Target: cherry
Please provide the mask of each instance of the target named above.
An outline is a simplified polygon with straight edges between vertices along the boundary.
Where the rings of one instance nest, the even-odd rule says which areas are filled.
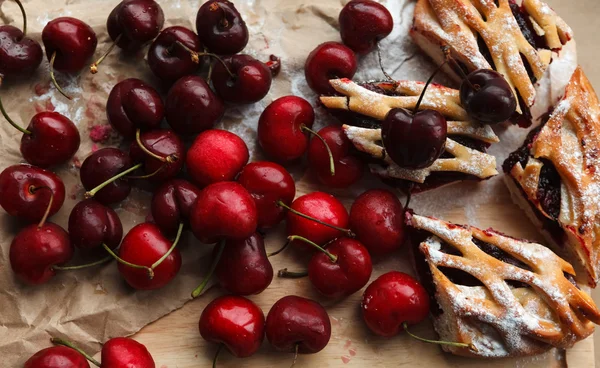
[[[92,154],[84,160],[80,170],[80,176],[82,184],[87,191],[86,196],[93,197],[101,203],[106,205],[119,202],[125,199],[131,191],[131,185],[126,178],[119,177],[117,180],[109,181],[114,177],[132,169],[131,164],[131,160],[128,154],[116,148],[102,148]],[[97,188],[105,183],[109,183],[98,190]]]
[[[93,199],[87,199],[76,204],[71,211],[68,222],[68,227],[71,243],[78,248],[88,250],[102,247],[102,244],[106,244],[109,248],[114,249],[119,246],[123,235],[123,229],[121,221],[118,215],[112,208],[105,206]]]
[[[198,69],[200,65],[198,60],[193,56],[203,51],[203,46],[194,32],[187,28],[179,26],[173,26],[165,29],[159,34],[150,47],[148,53],[148,63],[153,74],[164,82],[169,84],[173,83],[180,78],[187,75],[194,74]],[[191,55],[190,51],[194,52]]]
[[[516,112],[517,102],[513,92],[509,84],[500,73],[492,70],[483,69],[479,69],[470,73],[463,81],[460,88],[460,93],[461,103],[469,115],[473,119],[485,124],[496,124],[507,121]]]
[[[270,55],[269,58],[269,62],[268,60],[265,64],[269,69],[271,72],[272,77],[276,77],[280,72],[281,68],[281,58],[274,55]]]
[[[52,199],[49,216],[54,215],[63,205],[65,198],[65,188],[61,179],[55,174],[51,172],[40,168],[25,164],[19,164],[17,165],[9,166],[0,173],[0,204],[5,211],[11,216],[30,222],[38,222],[43,218],[47,207]]]
[[[300,97],[294,96],[286,96],[273,101],[262,113],[259,120],[257,132],[259,144],[267,155],[276,160],[282,162],[289,162],[300,158],[307,150],[309,139],[306,128],[310,129],[313,125],[315,116],[314,111],[309,102]]]
[[[224,113],[224,106],[221,100],[214,94],[205,80],[197,76],[185,76],[180,79],[173,85],[169,91],[166,102],[166,117],[167,121],[174,131],[180,134],[198,134],[213,127],[222,117]]]
[[[257,215],[256,206],[251,196],[243,186],[234,182],[218,182],[208,186],[201,191],[192,209],[190,216],[192,232],[201,241],[205,243],[214,243],[222,238],[233,239],[245,239],[249,237],[257,230]]]
[[[211,129],[204,132],[197,136],[187,153],[186,161],[188,173],[194,182],[203,187],[217,182],[234,180],[237,174],[239,173],[249,160],[249,151],[244,141],[238,136],[226,130]]]
[[[242,170],[237,180],[251,195],[256,205],[258,217],[258,229],[267,229],[275,226],[283,220],[285,216],[285,209],[277,204],[280,201],[289,206],[292,202],[295,196],[296,190],[295,183],[292,177],[286,169],[276,163],[265,161],[249,163]]]
[[[346,4],[340,13],[339,19],[341,38],[346,45],[359,54],[365,54],[371,52],[376,48],[379,41],[389,35],[393,28],[393,19],[386,7],[372,0],[353,0]]]
[[[200,192],[198,188],[186,180],[178,179],[173,179],[166,182],[155,191],[151,204],[151,211],[154,221],[163,233],[170,235],[175,234],[180,223],[187,224],[189,221],[191,209]]]
[[[159,126],[164,116],[164,106],[161,98],[156,90],[139,79],[130,78],[122,81],[116,84],[111,91],[108,98],[106,108],[107,117],[109,122],[114,129],[127,139],[134,139],[137,129],[148,130],[156,128]]]
[[[86,358],[77,351],[71,348],[64,346],[56,346],[44,349],[36,353],[25,362],[24,368],[89,368],[90,366]]]
[[[100,367],[105,368],[155,368],[155,363],[152,356],[144,345],[130,338],[122,337],[117,337],[109,340],[103,345],[101,353],[101,363]]]
[[[391,191],[384,189],[372,189],[361,194],[353,203],[350,212],[350,227],[356,235],[357,239],[361,241],[369,251],[370,254],[377,255],[386,255],[398,249],[403,245],[405,238],[405,228],[404,224],[403,207],[397,197]]]
[[[196,28],[201,42],[212,52],[217,54],[228,55],[236,54],[245,48],[248,42],[249,36],[247,27],[242,17],[232,2],[225,0],[210,0],[203,4],[198,11],[196,21]]]
[[[132,142],[130,146],[130,157],[136,162],[142,162],[146,176],[155,181],[162,181],[175,177],[181,170],[184,163],[185,150],[182,140],[171,130],[155,130],[142,133],[136,137],[136,141]]]
[[[346,46],[338,42],[325,42],[316,47],[309,55],[305,63],[305,77],[310,88],[318,94],[328,95],[332,95],[336,94],[335,89],[330,85],[329,80],[334,79],[345,78],[352,79],[357,69],[357,61],[356,56],[352,50]]]
[[[302,297],[290,295],[279,299],[271,308],[266,319],[265,330],[267,339],[272,346],[279,351],[288,352],[295,352],[294,363],[298,354],[311,354],[316,353],[325,348],[329,341],[331,336],[331,324],[328,313],[319,303]]]
[[[248,55],[239,54],[227,57],[223,59],[223,63],[217,63],[213,71],[212,78],[212,82],[216,92],[224,101],[241,104],[247,104],[254,103],[264,98],[271,88],[272,76],[270,69],[263,62],[259,61]]]

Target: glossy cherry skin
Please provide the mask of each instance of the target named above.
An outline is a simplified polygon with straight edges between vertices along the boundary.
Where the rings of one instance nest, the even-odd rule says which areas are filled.
[[[173,83],[181,77],[195,73],[201,64],[192,61],[191,54],[181,46],[176,43],[178,41],[193,51],[201,54],[203,46],[194,32],[187,28],[179,26],[172,26],[163,30],[154,41],[150,47],[148,53],[148,63],[150,68],[154,75],[164,82],[169,84]]]
[[[107,180],[132,166],[130,156],[126,153],[116,148],[103,148],[93,153],[83,161],[80,171],[80,178],[84,188],[88,191],[93,189]],[[128,196],[131,191],[131,185],[127,178],[120,178],[98,191],[94,197],[99,202],[106,205],[121,202]]]
[[[16,235],[11,244],[10,249],[10,262],[13,271],[22,282],[32,285],[37,285],[45,283],[51,279],[56,273],[52,266],[61,265],[69,261],[73,257],[74,249],[69,240],[69,236],[65,230],[54,223],[47,222],[40,227],[38,224],[31,224],[24,228]]]
[[[340,237],[328,245],[326,249],[331,254],[338,258],[335,263],[324,252],[318,252],[312,257],[308,266],[308,275],[311,282],[316,289],[326,297],[337,298],[348,296],[358,291],[368,283],[372,272],[372,262],[367,248],[358,241],[350,238]]]
[[[213,129],[204,132],[197,136],[187,153],[186,162],[188,173],[194,182],[203,187],[213,183],[224,181],[232,181],[247,163],[249,159],[249,152],[246,144],[240,137],[226,130],[221,130]]]
[[[316,353],[325,348],[329,341],[331,336],[331,325],[329,316],[326,310],[318,303],[312,300],[297,296],[292,295],[283,297],[272,306],[267,316],[265,330],[267,339],[272,346],[279,351],[288,352],[294,352],[298,344],[298,353],[303,354],[311,354]]]
[[[349,219],[347,211],[341,202],[332,195],[322,192],[313,192],[296,198],[290,207],[301,213],[324,222],[338,227],[347,229],[349,224]],[[319,245],[323,245],[332,240],[343,235],[341,231],[332,228],[302,217],[288,211],[286,219],[288,236],[297,235],[305,238]],[[306,250],[310,249],[315,250],[312,246],[300,241],[295,241],[292,243]]]
[[[330,84],[328,80],[344,78],[352,79],[357,69],[357,61],[355,53],[348,47],[338,42],[329,41],[321,44],[314,49],[309,55],[305,63],[305,77],[310,88],[318,94],[329,95],[337,94],[335,90]]]
[[[240,54],[224,58],[224,62],[235,77],[232,77],[227,71],[223,63],[217,62],[214,68],[212,78],[212,82],[216,92],[224,101],[240,104],[247,104],[254,103],[263,99],[270,90],[272,79],[272,74],[268,67],[262,62],[248,55]]]
[[[188,181],[180,179],[173,179],[166,182],[155,191],[151,204],[151,211],[153,219],[162,232],[168,235],[172,235],[176,233],[180,223],[188,224],[192,206],[200,193],[200,189]]]
[[[375,1],[369,0],[353,0],[344,6],[339,16],[340,31],[343,42],[354,51],[360,54],[365,54],[374,50],[380,40],[386,37],[392,32],[393,26],[393,19],[386,7]]]
[[[0,78],[22,76],[32,74],[39,66],[43,57],[43,52],[40,44],[36,41],[28,37],[24,37],[23,31],[11,25],[4,25],[0,27]]]
[[[382,275],[369,285],[363,295],[361,306],[362,315],[365,322],[371,331],[379,336],[390,337],[397,335],[402,329],[402,323],[415,324],[424,320],[429,315],[429,298],[424,288],[411,276],[401,272],[393,271]]]
[[[190,215],[192,232],[201,241],[205,243],[214,243],[222,238],[233,239],[245,239],[249,237],[257,230],[257,216],[256,205],[247,190],[239,184],[234,182],[218,182],[208,186],[201,191],[193,207]]]
[[[110,36],[114,42],[120,34],[122,36],[117,43],[118,47],[128,50],[135,50],[152,41],[158,35],[164,24],[164,14],[162,9],[158,3],[153,0],[122,0],[111,12],[107,20],[107,29]]]
[[[259,233],[255,233],[248,238],[241,240],[227,240],[221,257],[215,270],[216,275],[222,288],[233,294],[244,296],[258,294],[265,290],[271,284],[273,277],[273,269],[271,264],[268,259],[264,244],[264,239]],[[213,255],[218,251],[216,247]]]
[[[33,166],[26,164],[20,164],[9,166],[0,173],[0,205],[9,215],[28,222],[37,222],[41,220],[49,204],[51,197],[54,199],[48,216],[54,215],[63,205],[65,198],[65,188],[62,179],[52,172]]]
[[[271,158],[279,162],[288,162],[299,159],[306,152],[309,141],[309,135],[300,128],[304,125],[310,129],[313,125],[315,117],[314,111],[309,102],[300,97],[294,96],[286,96],[273,101],[263,112],[260,117],[257,131],[259,144],[265,153]]]
[[[402,205],[394,193],[385,189],[371,189],[361,194],[353,203],[350,212],[350,227],[356,235],[356,239],[360,240],[372,255],[386,255],[397,250],[403,245],[406,235],[403,214],[404,210]]]
[[[150,267],[164,255],[172,247],[172,242],[165,238],[158,227],[152,223],[141,223],[132,228],[126,235],[123,240],[119,249],[119,256],[124,260],[132,264]],[[159,265],[154,270],[154,277],[150,278],[146,269],[141,269],[133,268],[121,263],[118,264],[118,270],[129,285],[135,289],[140,290],[153,290],[158,289],[168,284],[177,274],[181,267],[182,259],[179,251],[176,247],[171,254]]]
[[[154,130],[146,132],[140,134],[140,140],[145,147],[151,152],[168,160],[166,163],[149,155],[140,148],[137,141],[132,142],[130,146],[130,156],[134,162],[144,162],[143,168],[146,175],[154,174],[148,179],[157,182],[163,181],[175,177],[181,170],[184,164],[185,150],[184,144],[179,137],[171,130]]]
[[[77,73],[89,64],[89,62],[95,51],[97,44],[96,34],[90,26],[80,20],[69,17],[59,17],[49,22],[44,28],[42,34],[42,39],[49,62],[54,52],[56,55],[54,65],[54,69],[62,72],[71,73]]]
[[[130,338],[120,337],[109,339],[103,346],[101,353],[101,366],[108,368],[155,368],[155,363],[152,356],[144,345]]]
[[[71,211],[68,222],[68,227],[70,239],[72,244],[79,249],[88,250],[99,248],[104,244],[113,249],[119,246],[123,235],[123,229],[121,221],[118,215],[112,208],[105,206],[93,199],[87,199],[76,204]]]
[[[86,358],[74,349],[63,346],[54,346],[42,350],[36,353],[25,362],[24,368],[89,368],[90,366]]]
[[[295,196],[296,190],[295,183],[292,177],[286,169],[280,165],[272,162],[265,161],[253,162],[245,166],[241,172],[237,180],[242,186],[248,190],[256,205],[258,217],[258,229],[267,229],[275,226],[281,222],[285,216],[285,209],[276,204],[280,201],[289,206],[292,202]]]
[[[166,117],[167,121],[174,131],[178,133],[187,135],[200,133],[213,127],[222,117],[224,113],[224,107],[223,103],[214,93],[203,78],[196,76],[186,76],[179,79],[170,89],[166,101]]]
[[[210,0],[202,5],[197,13],[196,24],[198,35],[202,43],[213,53],[224,55],[231,55],[236,54],[245,48],[248,42],[249,36],[247,27],[242,17],[232,2],[224,0]]]
[[[517,102],[512,89],[502,74],[492,70],[482,69],[471,72],[461,84],[460,91],[461,104],[473,119],[485,124],[497,124],[509,120],[516,110]]]
[[[431,166],[443,153],[447,136],[447,121],[438,111],[427,109],[413,114],[407,110],[399,108],[393,108],[388,114],[382,124],[382,141],[387,155],[401,168],[414,169],[422,169]]]
[[[164,116],[164,105],[160,96],[156,90],[139,79],[129,78],[118,83],[114,86],[109,95],[106,106],[106,111],[108,120],[112,127],[126,139],[135,139],[136,129],[148,130],[156,128],[159,126]]]
[[[331,151],[334,160],[335,170],[335,175],[331,175],[328,152],[322,141],[317,137],[312,137],[308,150],[308,158],[309,166],[316,175],[320,183],[332,188],[346,188],[357,182],[362,176],[364,170],[364,166],[363,162],[353,155],[355,150],[353,145],[344,133],[340,126],[329,126],[320,130],[318,133],[326,142]]]

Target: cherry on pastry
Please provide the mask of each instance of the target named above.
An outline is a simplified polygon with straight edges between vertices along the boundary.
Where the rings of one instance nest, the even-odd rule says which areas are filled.
[[[116,84],[111,91],[107,100],[106,111],[108,120],[112,127],[126,139],[134,139],[137,129],[147,130],[158,128],[164,116],[164,107],[162,99],[156,90],[139,79],[130,78],[122,81]]]
[[[168,235],[175,234],[180,223],[187,225],[189,222],[191,209],[197,198],[201,190],[188,181],[180,179],[171,179],[158,188],[154,193],[151,204],[151,211],[153,219],[162,232]]]
[[[139,178],[149,178],[154,181],[163,181],[174,177],[180,172],[184,164],[185,148],[180,138],[171,130],[156,130],[140,133],[139,130],[136,134],[136,141],[132,142],[130,146],[130,156],[134,162],[142,162],[145,175]]]
[[[29,75],[39,67],[43,57],[43,52],[38,42],[26,36],[27,28],[27,20],[25,10],[20,0],[15,0],[21,11],[23,16],[23,31],[11,25],[4,25],[0,26],[0,82],[7,77],[11,77]]]
[[[97,44],[96,34],[90,26],[78,19],[69,17],[59,17],[49,22],[44,28],[42,32],[42,40],[46,51],[46,55],[50,63],[50,72],[51,78],[58,91],[67,98],[72,99],[62,89],[58,84],[54,76],[54,69],[66,73],[77,73],[85,67],[95,51]]]
[[[327,95],[332,95],[337,94],[335,90],[330,84],[328,80],[344,78],[352,79],[357,69],[357,61],[355,53],[348,47],[338,42],[329,41],[321,44],[314,49],[309,55],[305,63],[305,77],[310,88],[318,94]]]
[[[187,169],[188,173],[194,182],[202,187],[218,182],[234,180],[237,174],[239,173],[249,160],[249,152],[247,146],[243,140],[235,134],[225,130],[213,129],[204,132],[197,136],[187,153],[186,160]]]
[[[201,64],[197,54],[202,53],[203,47],[197,35],[191,30],[187,28],[179,26],[173,26],[164,29],[153,42],[148,51],[148,63],[150,68],[154,75],[164,82],[169,84],[173,83],[181,77],[195,73]]]
[[[65,187],[61,178],[52,172],[33,166],[25,164],[19,164],[17,165],[9,166],[0,173],[0,205],[9,215],[28,222],[38,222],[43,218],[47,207],[51,204],[48,216],[54,215],[63,205],[65,198]]]
[[[223,103],[214,93],[203,78],[196,76],[186,76],[179,79],[170,89],[166,101],[166,120],[173,130],[179,134],[197,134],[212,128],[222,117],[224,113],[224,107]]]
[[[121,221],[118,215],[112,208],[105,206],[93,199],[86,199],[76,204],[71,211],[68,222],[68,229],[71,242],[76,248],[87,250],[102,248],[102,244],[106,244],[109,248],[114,249],[118,247],[121,241],[123,234],[123,229]]]
[[[87,191],[86,198],[94,197],[99,202],[106,205],[120,202],[126,198],[131,191],[131,185],[125,175],[134,170],[142,166],[142,163],[132,167],[131,159],[129,155],[123,151],[116,148],[102,148],[92,154],[84,160],[80,170],[80,178],[83,185]]]
[[[24,368],[90,368],[90,366],[85,356],[84,356],[76,350],[65,346],[54,346],[39,351],[29,358],[24,364]]]
[[[191,229],[195,236],[204,243],[214,243],[223,238],[230,239],[245,239],[249,237],[257,230],[257,212],[255,203],[251,196],[245,188],[236,182],[218,182],[208,186],[201,191],[192,209],[190,216]]]
[[[405,239],[404,210],[402,205],[395,194],[385,189],[371,189],[361,194],[353,203],[350,212],[350,227],[356,235],[357,240],[361,241],[372,255],[386,255],[400,248],[403,244]]]
[[[364,54],[371,52],[377,47],[379,41],[387,36],[392,32],[393,26],[393,19],[386,7],[373,0],[352,0],[344,6],[339,15],[340,32],[342,40],[345,44],[357,53]]]
[[[511,118],[516,111],[517,103],[515,96],[510,86],[504,77],[499,73],[493,70],[479,69],[472,72],[465,77],[460,87],[460,93],[461,103],[471,118],[485,124],[496,124],[504,122]]]
[[[247,189],[256,204],[258,219],[258,229],[265,229],[272,228],[281,222],[285,216],[285,209],[277,204],[280,200],[283,204],[290,206],[295,196],[296,190],[295,183],[292,177],[284,167],[275,163],[266,161],[260,161],[251,163],[245,166],[236,180]]]
[[[223,58],[222,61],[216,64],[213,70],[212,77],[212,83],[216,92],[224,101],[241,104],[247,104],[254,103],[264,98],[270,89],[272,80],[272,74],[269,68],[262,62],[248,55],[240,54]]]
[[[228,295],[217,298],[207,305],[200,316],[199,325],[199,330],[202,337],[205,340],[219,345],[213,361],[213,367],[215,367],[218,356],[223,346],[232,354],[239,358],[248,357],[256,353],[264,340],[265,322],[264,314],[258,306],[248,299],[240,296]]]
[[[225,0],[210,0],[202,5],[197,13],[196,24],[198,35],[201,41],[207,49],[214,53],[222,55],[231,55],[236,54],[244,49],[248,42],[249,36],[247,27],[242,17],[232,2]]]

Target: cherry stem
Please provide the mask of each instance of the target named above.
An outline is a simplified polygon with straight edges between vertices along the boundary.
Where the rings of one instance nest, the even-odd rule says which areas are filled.
[[[103,55],[95,62],[90,66],[90,72],[95,75],[98,71],[98,65],[103,62],[105,58],[109,55],[120,40],[123,34],[119,34],[111,45]]]
[[[63,96],[69,100],[72,100],[72,98],[64,92],[64,91],[57,82],[55,77],[54,68],[54,64],[56,56],[56,52],[54,52],[51,57],[50,64],[50,76],[52,81],[54,85],[57,89]]]
[[[214,65],[215,64],[211,63],[210,62],[207,77],[206,82],[207,80],[207,84],[210,84],[211,82],[212,75],[213,71]]]
[[[113,258],[112,256],[108,256],[104,258],[92,263],[74,266],[52,266],[52,269],[61,271],[65,271],[78,270],[92,267],[106,263],[112,260]]]
[[[455,67],[459,72],[463,80],[467,82],[475,91],[477,91],[481,88],[479,86],[472,84],[465,72],[462,68],[450,54],[450,48],[447,46],[443,46],[442,51],[444,54],[446,62],[452,62]]]
[[[461,343],[435,340],[431,340],[420,337],[415,335],[408,330],[408,326],[407,322],[403,322],[402,325],[403,328],[406,333],[413,338],[423,342],[440,345],[445,345],[457,347],[462,348],[467,348],[473,351],[477,352],[478,350],[473,344]]]
[[[332,263],[336,263],[338,258],[338,257],[332,254],[328,251],[314,242],[304,237],[296,235],[292,235],[287,238],[290,242],[293,241],[298,240],[306,243],[314,247],[329,257],[332,262]]]
[[[20,9],[23,17],[23,36],[24,38],[27,32],[27,19],[25,10],[20,0],[13,0],[16,2]]]
[[[117,180],[134,171],[143,166],[143,165],[144,164],[140,163],[118,174],[107,180],[93,189],[85,193],[84,197],[87,199],[92,198],[95,194],[108,185]]]
[[[446,65],[448,61],[447,60],[439,66],[438,67],[429,78],[426,83],[420,95],[414,110],[414,113],[418,113],[420,106],[425,94],[427,89],[438,72],[442,69],[444,65]]]
[[[212,263],[208,273],[204,278],[202,282],[192,293],[192,298],[197,298],[204,290],[209,281],[212,277],[219,262],[221,258],[226,244],[225,240],[222,240],[217,247],[219,247],[215,258]]]
[[[100,368],[101,364],[91,356],[83,351],[83,350],[71,342],[67,340],[59,338],[51,338],[51,343],[55,345],[60,345],[68,347],[75,350],[83,356],[89,361]]]
[[[284,203],[284,202],[280,200],[275,203],[279,206],[284,208],[296,215],[313,221],[320,224],[337,230],[344,233],[349,237],[351,238],[355,238],[355,234],[349,229],[346,229],[330,224],[314,218],[297,211],[292,208]]]
[[[107,252],[118,262],[132,268],[141,269],[145,269],[148,273],[148,275],[149,279],[153,279],[154,275],[154,272],[152,268],[145,266],[133,264],[124,260],[121,258],[110,249],[106,244],[102,244],[102,245]]]
[[[170,256],[179,242],[181,237],[184,224],[180,222],[178,229],[175,240],[174,240],[172,245],[168,251],[158,260],[152,264],[150,268],[153,270],[157,268],[166,258]]]
[[[267,254],[267,257],[271,257],[276,255],[280,253],[286,249],[290,243],[290,242],[288,239],[286,242],[281,248],[274,252],[270,253]]]
[[[15,128],[21,132],[25,134],[31,135],[33,133],[32,132],[22,127],[16,123],[10,118],[5,109],[2,103],[1,98],[0,101],[0,111],[6,120]]]
[[[41,186],[39,187],[32,187],[29,189],[32,194],[41,189],[45,189],[50,191],[50,198],[47,206],[42,218],[41,219],[38,225],[38,228],[42,228],[49,216],[54,199],[54,193],[50,187],[45,186]]]
[[[306,125],[302,124],[300,127],[301,131],[306,131],[315,136],[324,144],[326,149],[328,153],[329,159],[331,177],[335,175],[335,163],[333,155],[331,150],[329,146],[323,137],[315,131],[307,127]]]
[[[290,271],[286,268],[279,270],[277,276],[283,278],[302,278],[308,276],[308,272],[306,271],[299,271],[293,272],[295,271]]]
[[[172,163],[178,160],[178,159],[177,155],[173,154],[166,157],[161,156],[151,151],[145,146],[141,140],[141,130],[137,128],[136,133],[136,141],[141,150],[148,155],[162,162],[171,163]]]
[[[125,178],[130,179],[147,179],[152,177],[156,175],[160,172],[165,168],[167,164],[166,163],[162,165],[159,168],[153,172],[149,174],[144,175],[132,176],[128,176]]]
[[[408,188],[406,192],[407,197],[406,202],[403,208],[403,209],[405,212],[408,208],[412,198],[412,190],[414,186],[414,183],[410,183]]]
[[[214,368],[216,368],[216,365],[218,357],[223,347],[223,344],[219,344],[219,345],[214,356],[212,366]]]
[[[379,43],[377,43],[377,52],[379,65],[382,72],[387,79],[395,84],[397,82],[385,71],[382,60],[381,49]]]
[[[291,365],[290,368],[293,368],[295,366],[298,356],[299,349],[299,345],[297,342],[295,345],[295,348],[293,360]]]
[[[200,60],[199,57],[199,53],[193,50],[178,40],[177,39],[174,43],[178,46],[182,48],[190,54],[192,62],[196,64],[199,64]]]

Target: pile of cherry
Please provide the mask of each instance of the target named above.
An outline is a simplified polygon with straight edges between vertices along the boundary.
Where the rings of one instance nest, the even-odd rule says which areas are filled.
[[[297,96],[281,97],[270,104],[261,115],[257,128],[259,144],[267,156],[278,162],[249,162],[249,152],[244,140],[229,131],[213,129],[225,112],[225,103],[249,104],[263,99],[280,67],[280,60],[272,55],[266,64],[240,52],[250,38],[244,19],[229,0],[210,0],[199,8],[196,23],[197,34],[179,25],[162,30],[165,15],[154,0],[124,0],[108,15],[107,30],[114,44],[89,68],[93,74],[114,46],[133,52],[150,43],[148,61],[151,71],[170,88],[165,102],[154,88],[138,79],[126,79],[113,86],[106,108],[109,124],[131,143],[128,153],[117,148],[100,148],[85,159],[79,172],[86,198],[75,205],[69,217],[68,232],[48,219],[62,207],[66,190],[59,176],[45,169],[69,162],[80,146],[79,129],[67,117],[55,112],[37,113],[25,129],[10,119],[0,102],[1,114],[22,133],[21,152],[27,163],[7,167],[0,175],[0,204],[8,214],[28,223],[15,237],[10,248],[10,264],[17,278],[28,285],[44,284],[58,273],[96,266],[115,260],[122,278],[134,289],[151,290],[163,287],[175,278],[183,262],[177,246],[184,228],[189,228],[202,243],[214,245],[212,266],[192,296],[199,297],[214,273],[221,287],[231,294],[212,301],[201,314],[199,326],[202,337],[225,347],[238,358],[255,354],[265,337],[276,350],[304,354],[322,351],[330,339],[331,327],[327,311],[317,302],[297,296],[287,296],[274,303],[266,318],[260,308],[244,297],[260,293],[270,285],[274,273],[269,259],[289,245],[312,255],[305,272],[279,271],[281,277],[308,277],[315,289],[328,298],[343,298],[360,290],[368,283],[372,272],[371,255],[387,255],[399,249],[405,241],[404,208],[392,192],[381,189],[366,191],[355,200],[349,213],[338,199],[324,192],[314,192],[296,198],[294,178],[280,164],[300,161],[307,152],[309,166],[321,183],[332,188],[346,188],[361,177],[364,163],[352,155],[353,147],[339,126],[328,126],[317,132],[311,130],[316,116],[310,103]],[[371,0],[351,0],[339,14],[342,43],[327,42],[317,47],[307,58],[305,72],[308,85],[319,94],[335,94],[328,81],[332,78],[351,78],[357,69],[356,54],[370,53],[393,29],[392,17],[386,8]],[[427,318],[430,300],[423,287],[407,273],[391,272],[379,277],[365,290],[361,306],[365,323],[375,334],[390,337]],[[90,367],[86,359],[101,367],[154,367],[154,361],[144,346],[128,338],[113,338],[103,346],[101,364],[66,340],[52,339],[56,346],[37,352],[24,366],[33,368]],[[54,72],[79,73],[90,61],[98,43],[93,29],[78,19],[63,17],[50,21],[41,33],[54,84],[68,98],[54,78]],[[38,42],[26,37],[26,20],[22,31],[12,26],[0,26],[0,73],[3,79],[29,74],[40,65],[43,53]],[[112,206],[127,198],[135,181],[148,180],[156,186],[151,204],[152,220],[136,225],[123,238],[123,226]],[[387,138],[409,145],[419,133],[417,119],[432,119],[428,114],[401,111],[390,115]],[[443,146],[433,150],[425,144],[425,154],[388,149],[392,158],[406,167],[429,166],[442,152],[445,135],[431,138]],[[286,220],[288,242],[280,250],[267,255],[262,234]],[[70,265],[75,249],[99,259],[89,264]],[[403,118],[413,125],[408,131],[393,132]],[[180,136],[196,136],[188,150]],[[160,128],[164,118],[171,129]]]

